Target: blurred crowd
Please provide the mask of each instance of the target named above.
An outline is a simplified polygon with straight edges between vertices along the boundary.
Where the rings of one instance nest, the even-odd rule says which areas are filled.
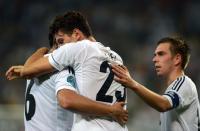
[[[199,50],[200,48],[200,1],[196,0],[116,0],[44,0],[5,0],[0,2],[0,54],[0,83],[1,87],[0,96],[0,104],[24,104],[25,80],[12,81],[12,82],[7,81],[4,76],[6,70],[12,65],[18,65],[23,64],[28,56],[41,46],[48,46],[48,27],[54,17],[69,10],[79,10],[87,17],[93,31],[95,38],[106,46],[109,46],[123,57],[124,63],[130,70],[133,77],[154,91],[162,93],[160,89],[162,85],[162,81],[156,77],[152,61],[153,53],[156,46],[156,43],[160,38],[168,36],[181,36],[188,42],[192,50],[191,54],[192,54],[190,63],[185,73],[190,76],[197,85],[197,90],[200,85],[200,68],[198,67],[200,64],[199,58],[200,54]],[[130,115],[134,115],[139,111],[146,108],[146,105],[142,105],[138,97],[133,94],[129,94],[129,103]]]

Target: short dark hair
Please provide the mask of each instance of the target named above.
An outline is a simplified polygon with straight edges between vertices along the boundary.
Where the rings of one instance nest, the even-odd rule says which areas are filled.
[[[87,20],[80,12],[76,11],[68,11],[68,12],[62,15],[57,16],[54,20],[53,22],[49,27],[49,41],[50,45],[53,45],[54,37],[55,33],[56,33],[60,30],[67,34],[71,35],[73,32],[73,30],[77,28],[78,29],[87,37],[91,36],[92,34],[92,33],[91,29]]]
[[[176,38],[170,37],[166,37],[161,39],[157,42],[157,46],[158,45],[162,43],[169,43],[170,45],[170,50],[172,54],[173,55],[180,54],[181,56],[182,61],[181,65],[182,69],[185,69],[186,68],[190,58],[190,48],[188,44],[181,38],[177,37]]]
[[[49,28],[49,35],[48,33],[49,45],[51,49],[55,43],[56,45],[54,38],[55,40],[54,35],[55,34],[52,29]]]

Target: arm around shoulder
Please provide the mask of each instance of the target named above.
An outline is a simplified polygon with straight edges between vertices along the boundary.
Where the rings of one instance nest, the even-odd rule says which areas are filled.
[[[43,57],[39,59],[31,64],[27,66],[24,66],[23,70],[21,70],[20,75],[20,77],[30,78],[42,75],[54,71],[54,67],[49,63],[48,57]]]
[[[46,47],[42,47],[40,48],[29,57],[26,61],[24,65],[25,66],[27,66],[31,64],[40,58],[44,56],[44,54],[48,53],[49,49]]]

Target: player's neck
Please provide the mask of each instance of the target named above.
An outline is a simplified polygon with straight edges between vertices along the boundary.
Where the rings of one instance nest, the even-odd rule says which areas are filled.
[[[92,41],[90,39],[84,36],[82,37],[81,37],[76,41],[80,41],[87,40]]]
[[[184,75],[184,71],[180,69],[178,70],[171,71],[171,73],[167,76],[166,81],[168,86],[175,80],[179,77]]]

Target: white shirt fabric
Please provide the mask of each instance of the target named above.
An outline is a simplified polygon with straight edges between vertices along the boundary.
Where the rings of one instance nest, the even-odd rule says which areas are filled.
[[[195,84],[193,82],[189,77],[184,75],[176,79],[175,81],[171,83],[165,92],[163,96],[167,98],[169,101],[172,107],[172,109],[166,112],[162,113],[161,114],[160,121],[161,119],[161,131],[200,131],[198,130],[199,116],[199,103],[198,96]]]
[[[57,100],[57,92],[60,90],[65,89],[69,89],[75,91],[77,90],[73,87],[76,87],[75,77],[71,70],[73,68],[67,68],[65,69],[64,69],[60,72],[56,72],[49,74],[41,76],[42,77],[32,79],[27,81],[26,98],[24,119],[25,127],[25,131],[71,131],[72,126],[73,122],[73,113],[59,106],[59,104]]]
[[[108,63],[115,63],[122,64],[122,60],[120,56],[114,52],[110,50],[110,48],[104,46],[97,42],[92,42],[88,40],[84,40],[75,43],[71,43],[64,45],[58,49],[53,52],[49,57],[49,61],[52,66],[58,70],[62,70],[64,67],[69,66],[73,67],[75,71],[75,78],[76,76],[78,90],[80,94],[94,100],[108,104],[112,104],[118,101],[127,101],[125,87],[113,80],[114,75]],[[82,115],[76,114],[75,118],[75,122],[73,126],[72,131],[81,131],[85,130],[90,131],[127,131],[127,126],[122,126],[110,118],[101,117],[89,117]]]

